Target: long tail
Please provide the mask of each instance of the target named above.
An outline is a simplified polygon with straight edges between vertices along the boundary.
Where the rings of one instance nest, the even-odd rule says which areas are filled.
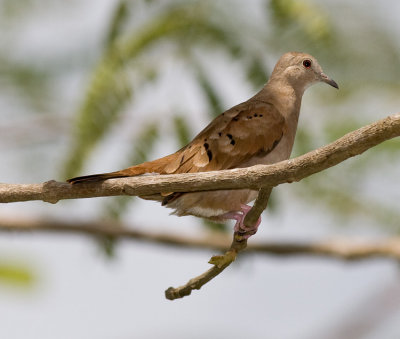
[[[179,167],[180,161],[179,153],[178,152],[162,158],[136,165],[119,171],[107,173],[89,175],[85,176],[81,176],[73,178],[67,180],[68,183],[74,184],[88,182],[97,182],[113,178],[119,178],[135,176],[140,175],[147,173],[169,174],[172,173]]]
[[[67,180],[67,182],[73,184],[93,182],[97,182],[102,181],[113,178],[120,178],[134,176],[146,173],[146,170],[138,166],[136,167],[132,167],[128,169],[114,172],[90,175],[75,177]]]

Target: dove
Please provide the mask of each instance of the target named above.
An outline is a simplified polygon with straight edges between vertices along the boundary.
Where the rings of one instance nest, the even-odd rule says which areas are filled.
[[[155,160],[146,162],[119,171],[76,177],[66,181],[73,185],[90,182],[97,182],[109,179],[135,176],[147,174],[166,174],[191,173],[248,167],[259,164],[271,164],[289,159],[294,144],[303,92],[312,85],[322,81],[338,89],[337,83],[325,74],[316,59],[309,54],[297,52],[288,52],[281,56],[276,64],[268,81],[261,90],[249,99],[223,112],[204,128],[190,143],[174,153]],[[171,213],[180,216],[192,215],[218,222],[230,219],[237,220],[233,230],[248,237],[256,233],[261,220],[251,227],[245,226],[243,220],[251,208],[248,204],[257,197],[258,191],[250,189],[237,189],[194,192],[178,192],[162,193],[149,196],[142,196],[140,198],[159,201],[162,205],[175,210]]]

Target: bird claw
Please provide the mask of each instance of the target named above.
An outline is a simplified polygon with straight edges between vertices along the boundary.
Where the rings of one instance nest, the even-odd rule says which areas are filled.
[[[254,226],[249,227],[245,225],[244,224],[244,220],[247,214],[251,209],[251,207],[247,205],[242,204],[241,207],[241,211],[237,212],[230,212],[225,215],[225,218],[229,219],[233,219],[236,220],[236,225],[235,223],[234,229],[235,233],[238,233],[242,238],[247,239],[249,238],[256,233],[261,222],[261,217],[259,218]]]
[[[234,228],[235,232],[239,234],[242,238],[247,240],[249,238],[253,235],[257,233],[259,225],[261,221],[261,219],[259,218],[256,224],[252,227],[246,227],[242,221],[239,225],[239,222],[237,222]]]

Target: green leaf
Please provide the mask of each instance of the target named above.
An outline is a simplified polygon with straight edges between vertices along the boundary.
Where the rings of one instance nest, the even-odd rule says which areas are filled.
[[[119,240],[114,237],[110,236],[102,236],[97,239],[99,245],[101,250],[105,254],[106,258],[111,259],[115,258],[115,252],[118,241]]]
[[[1,263],[0,261],[0,283],[5,284],[16,286],[24,287],[28,287],[32,285],[35,279],[34,275],[31,269],[25,266],[19,264]]]
[[[123,0],[116,6],[113,17],[111,21],[108,33],[106,39],[106,49],[109,49],[115,41],[121,34],[123,31],[124,26],[127,22],[129,18],[129,1]]]

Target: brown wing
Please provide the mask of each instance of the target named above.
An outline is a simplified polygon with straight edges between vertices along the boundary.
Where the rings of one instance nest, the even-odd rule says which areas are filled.
[[[285,128],[285,120],[272,104],[261,102],[249,103],[245,102],[223,113],[213,121],[201,132],[194,138],[192,142],[169,158],[170,162],[163,168],[166,173],[189,173],[229,169],[238,167],[254,156],[264,156],[274,149],[281,139]],[[162,204],[166,205],[185,193],[171,193],[162,193]]]
[[[219,116],[194,138],[192,142],[182,149],[175,153],[174,159],[164,168],[166,173],[181,173],[200,172],[234,168],[239,166],[254,156],[261,156],[265,155],[273,149],[279,142],[282,137],[285,126],[285,120],[272,104],[253,101],[251,104],[246,102],[232,108]]]
[[[110,178],[133,176],[152,172],[161,174],[188,173],[210,171],[235,168],[240,166],[254,156],[264,156],[274,149],[281,139],[285,128],[285,119],[272,104],[251,100],[238,105],[226,111],[215,119],[186,146],[175,153],[159,159],[136,165],[120,171],[75,178],[68,180],[72,183],[103,180]],[[167,204],[184,193],[171,193],[149,196],[144,198],[155,200],[163,200],[163,205]]]

